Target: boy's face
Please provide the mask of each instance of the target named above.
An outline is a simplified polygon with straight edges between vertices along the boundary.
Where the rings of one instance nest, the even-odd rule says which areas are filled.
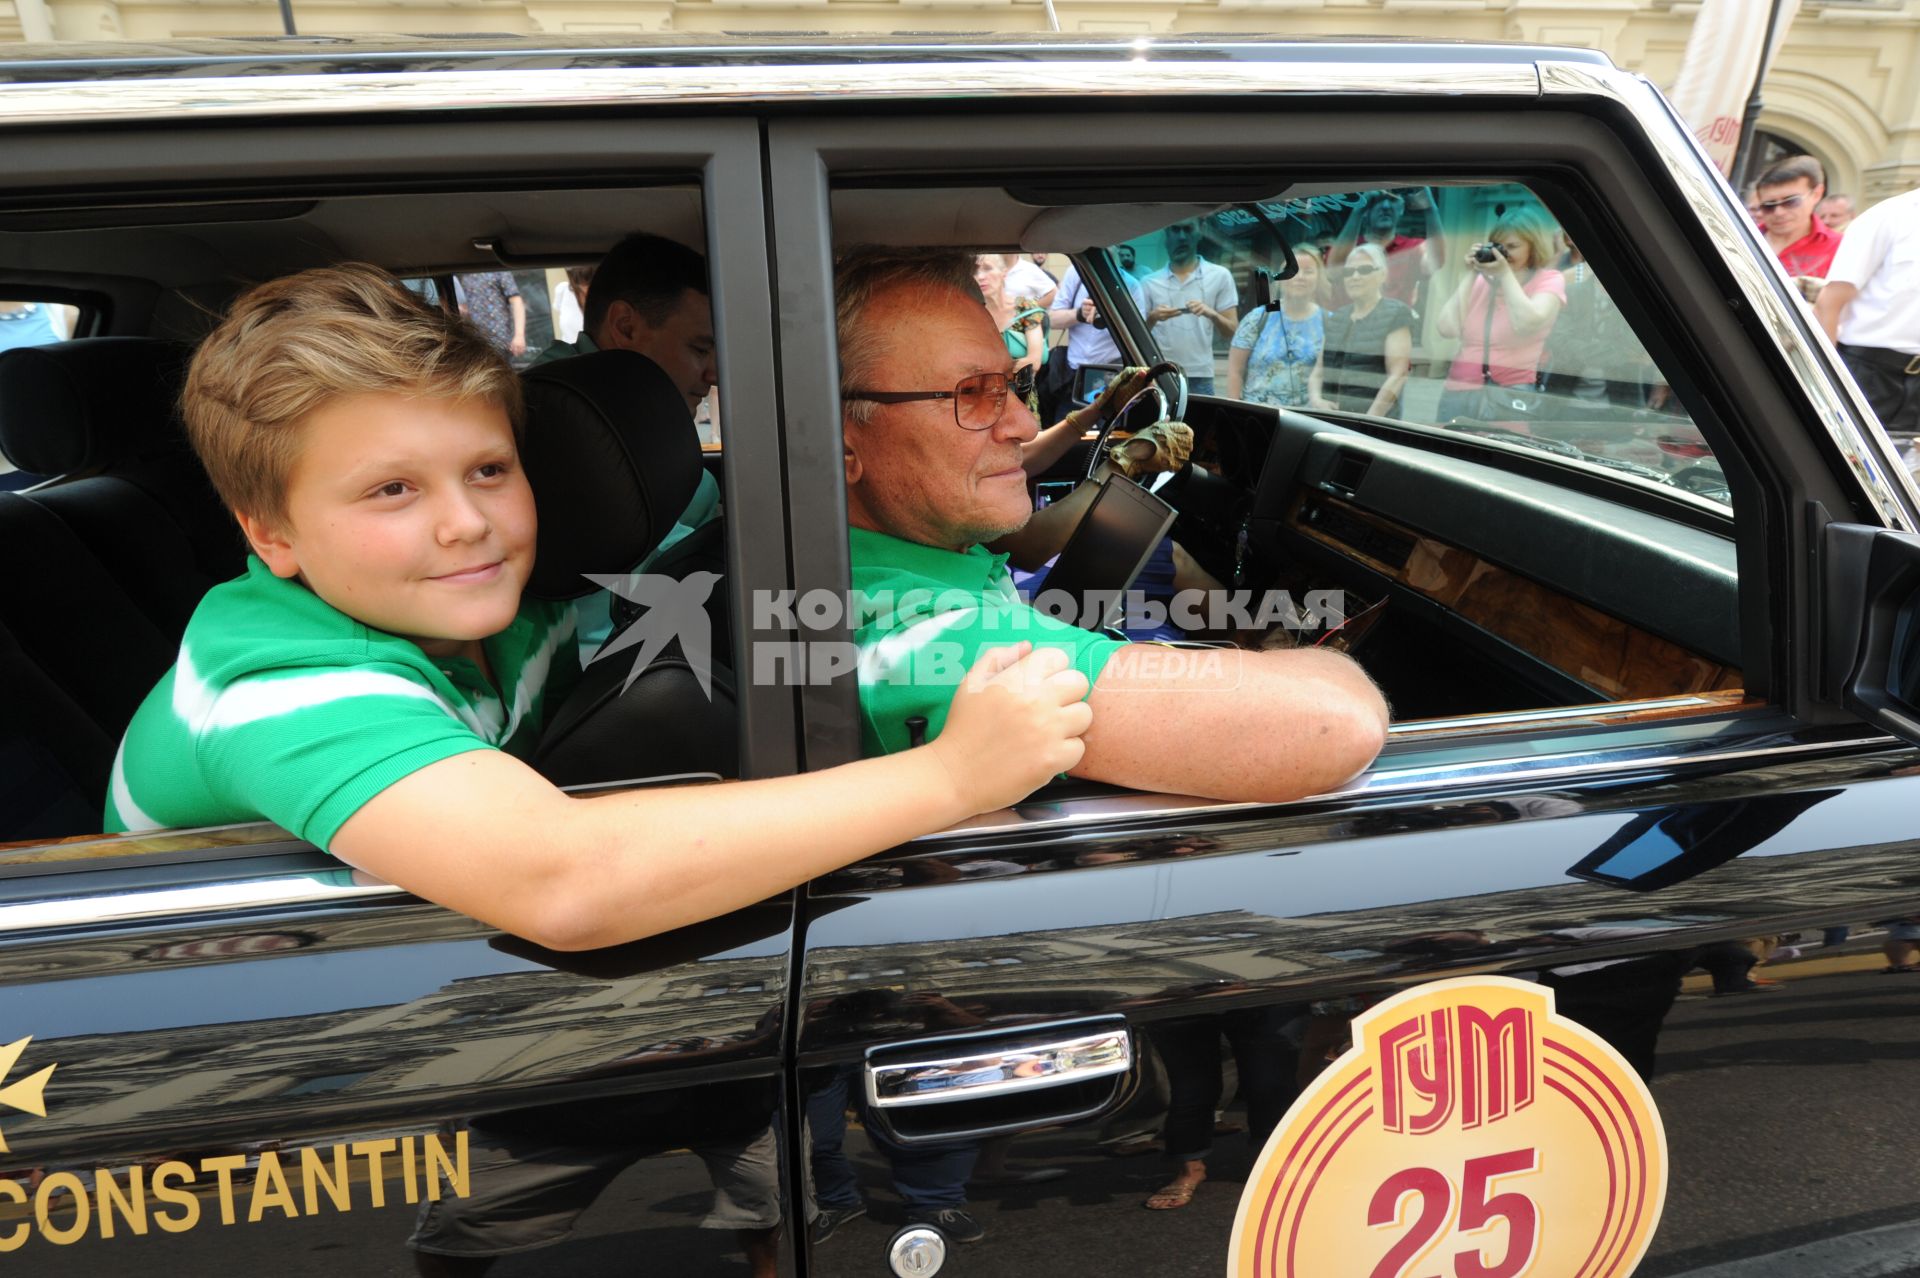
[[[481,401],[430,400],[379,392],[335,400],[304,422],[301,453],[289,477],[284,527],[241,516],[241,524],[256,552],[278,577],[297,577],[326,602],[371,627],[412,639],[431,655],[452,655],[506,628],[515,617],[533,564],[536,526],[534,499],[519,462],[510,422],[503,407]]]

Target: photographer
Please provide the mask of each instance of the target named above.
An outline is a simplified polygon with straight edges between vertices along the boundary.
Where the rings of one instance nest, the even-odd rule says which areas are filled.
[[[1436,418],[1441,425],[1454,420],[1493,421],[1522,428],[1538,413],[1537,383],[1544,344],[1567,299],[1563,273],[1546,265],[1554,256],[1554,229],[1545,217],[1533,208],[1517,208],[1506,213],[1492,228],[1486,242],[1472,246],[1465,258],[1469,272],[1440,311],[1436,323],[1440,336],[1462,340],[1440,396]]]
[[[1427,238],[1401,235],[1398,227],[1407,210],[1429,215],[1433,207],[1432,195],[1426,188],[1411,188],[1406,195],[1390,190],[1371,191],[1358,202],[1328,248],[1326,265],[1337,282],[1353,250],[1363,245],[1374,245],[1385,258],[1387,275],[1381,295],[1417,309],[1421,304],[1419,294],[1422,283],[1444,264],[1444,239],[1435,231],[1436,220],[1429,216]],[[1351,300],[1336,282],[1333,306],[1342,306]]]

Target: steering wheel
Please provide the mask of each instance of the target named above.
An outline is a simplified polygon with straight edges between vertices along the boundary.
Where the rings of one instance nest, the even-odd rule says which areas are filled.
[[[1164,363],[1149,369],[1149,378],[1146,384],[1100,424],[1099,431],[1090,451],[1084,478],[1091,479],[1106,456],[1107,441],[1120,422],[1125,419],[1134,406],[1150,395],[1159,402],[1159,417],[1155,420],[1166,420],[1174,416],[1171,410],[1174,403],[1184,404],[1186,397],[1186,378],[1176,365]],[[1177,397],[1171,402],[1156,380],[1162,375],[1170,375],[1176,379]]]

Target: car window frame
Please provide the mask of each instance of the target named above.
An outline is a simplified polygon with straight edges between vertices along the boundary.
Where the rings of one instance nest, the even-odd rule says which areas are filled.
[[[1687,384],[1696,365],[1686,353],[1669,360],[1668,375],[1723,462],[1739,508],[1743,668],[1770,704],[1707,716],[1713,729],[1759,740],[1778,740],[1783,732],[1853,742],[1883,739],[1849,716],[1835,714],[1815,703],[1790,635],[1803,628],[1788,600],[1812,597],[1801,555],[1807,539],[1797,525],[1801,512],[1827,505],[1859,516],[1877,509],[1898,518],[1885,493],[1851,483],[1862,474],[1823,446],[1832,442],[1811,418],[1824,407],[1792,380],[1792,353],[1776,343],[1777,318],[1750,310],[1737,317],[1748,338],[1731,361],[1745,369],[1723,368],[1709,390]],[[1588,216],[1567,190],[1589,184],[1593,170],[1633,175],[1629,189],[1661,186],[1661,178],[1635,162],[1635,152],[1656,149],[1647,139],[1604,126],[1611,101],[1585,113],[1586,102],[1555,104],[1604,127],[1556,153],[1533,134],[1501,155],[1463,155],[1460,137],[1435,152],[1412,155],[1416,143],[1406,143],[1406,167],[1422,176],[1450,170],[1462,177],[1524,181],[1541,193],[1597,258],[1622,240],[1659,238],[1668,262],[1680,264],[1696,292],[1649,295],[1645,267],[1623,270],[1610,286],[1643,342],[1655,334],[1686,337],[1695,318],[1754,283],[1730,265],[1725,210],[1712,210],[1699,224],[1648,214],[1658,202],[1618,209],[1604,205]],[[781,220],[790,225],[800,213],[814,226],[775,229],[779,248],[832,242],[827,198],[836,180],[885,184],[889,161],[895,173],[941,174],[940,157],[955,155],[951,167],[965,170],[968,161],[990,171],[1033,162],[1033,139],[1000,139],[993,161],[955,141],[943,145],[933,118],[868,123],[864,140],[820,123],[770,131],[777,182],[789,175],[806,183],[805,197],[782,209]],[[857,703],[851,687],[822,690],[806,703],[810,767],[853,758],[859,741],[851,726],[837,737],[826,726],[857,723]],[[801,580],[846,582],[844,543],[816,548]],[[814,473],[810,502],[823,513],[830,504],[844,529],[844,488],[837,477]],[[791,262],[784,253],[780,265],[783,281],[803,273],[815,298],[826,298],[819,263]],[[1784,389],[1759,414],[1742,413],[1740,401],[1765,382]],[[910,168],[897,157],[892,129],[912,129],[917,149]],[[1167,148],[1136,144],[1136,159],[1157,174]],[[1368,180],[1382,180],[1396,174],[1392,159],[1369,165]],[[808,352],[831,367],[831,341],[813,341]],[[1212,135],[1241,137],[1234,125],[1207,120]],[[1522,733],[1511,758],[1523,761],[1535,736]],[[1136,353],[1146,348],[1134,316],[1128,343]],[[1389,757],[1421,750],[1409,741],[1389,747]],[[1640,124],[1672,131],[1672,122],[1632,116]],[[1747,379],[1746,394],[1729,395],[1726,383]],[[1749,431],[1754,416],[1766,418],[1766,431]],[[832,308],[816,301],[817,327]],[[790,483],[803,492],[809,480],[796,472]],[[1668,726],[1655,732],[1683,735],[1692,729]],[[784,309],[783,326],[805,321]],[[1194,117],[1209,114],[1206,103],[1194,105]],[[1698,205],[1674,195],[1679,208]],[[1456,775],[1484,774],[1484,765]],[[789,407],[798,396],[789,384]]]
[[[569,176],[623,171],[634,184],[699,183],[722,393],[742,424],[724,467],[724,499],[735,529],[727,554],[737,636],[756,589],[780,590],[790,584],[779,512],[785,508],[776,389],[765,370],[776,365],[773,325],[763,300],[772,291],[758,127],[755,121],[714,117],[676,119],[649,130],[638,148],[630,122],[604,112],[564,121],[497,121],[483,129],[472,119],[398,123],[386,131],[323,121],[242,121],[210,134],[182,118],[144,121],[136,128],[100,123],[50,149],[34,138],[16,150],[18,190],[0,198],[0,216],[12,201],[45,200],[77,166],[111,172],[115,154],[165,169],[158,156],[195,175],[167,187],[167,202],[230,199],[235,191],[288,189],[272,171],[294,152],[302,154],[300,180],[360,198],[437,177],[461,189],[525,186],[529,175],[564,190]],[[0,935],[49,927],[276,908],[324,907],[371,897],[405,896],[404,891],[357,872],[268,822],[232,826],[26,840],[0,846]],[[794,689],[755,686],[742,679],[737,709],[742,776],[776,776],[796,771]],[[82,296],[99,301],[98,326],[112,330],[111,299],[103,292],[35,286],[48,296]],[[575,790],[646,787],[668,779],[636,777],[608,786],[568,787]],[[139,187],[86,204],[147,202]],[[0,147],[18,142],[0,131]]]

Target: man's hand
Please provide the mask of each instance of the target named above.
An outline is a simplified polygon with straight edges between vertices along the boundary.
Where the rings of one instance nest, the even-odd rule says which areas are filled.
[[[1026,643],[987,650],[979,657],[953,697],[943,731],[925,749],[936,753],[968,811],[990,811],[1018,802],[1054,776],[1078,766],[1084,750],[1080,739],[1092,722],[1092,714],[1086,700],[1090,685],[1085,675],[1070,667],[1070,655],[1060,648],[1035,648]]]
[[[1095,300],[1089,297],[1083,300],[1079,308],[1079,316],[1080,322],[1091,324],[1098,318],[1098,308]]]
[[[1217,313],[1202,301],[1198,299],[1193,299],[1188,302],[1186,306],[1187,313],[1209,319],[1217,319]]]
[[[1185,313],[1181,308],[1165,305],[1159,305],[1152,307],[1148,314],[1149,324],[1157,324]]]
[[[513,356],[517,357],[524,354],[528,348],[524,337],[516,335],[509,342],[509,353]]]

